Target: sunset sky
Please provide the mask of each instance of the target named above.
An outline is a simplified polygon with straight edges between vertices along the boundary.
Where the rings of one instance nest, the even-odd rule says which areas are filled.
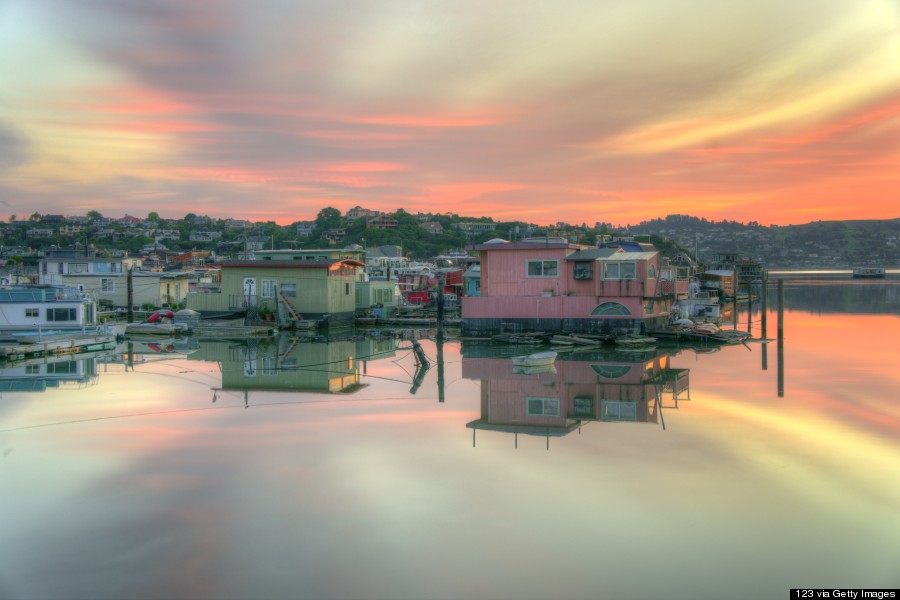
[[[80,216],[93,208],[108,216],[158,214],[177,219],[188,213],[288,222],[311,219],[324,207],[455,213],[510,221],[630,224],[674,213],[776,225],[819,220],[900,217],[900,8],[898,0],[634,0],[619,2],[590,0],[479,1],[465,0],[1,0],[0,5],[0,219],[40,212]]]

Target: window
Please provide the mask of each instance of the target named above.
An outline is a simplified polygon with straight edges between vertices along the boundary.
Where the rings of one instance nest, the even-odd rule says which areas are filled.
[[[88,265],[85,263],[71,263],[69,266],[69,273],[88,273]]]
[[[648,279],[654,279],[657,277],[656,273],[656,269],[654,265],[652,264],[648,264],[648,276],[647,274]]]
[[[591,280],[593,273],[593,262],[576,262],[574,265],[574,280]]]
[[[636,279],[636,267],[635,263],[615,262],[604,263],[603,272],[603,279],[610,280],[632,280]]]
[[[283,283],[281,286],[281,292],[284,296],[289,297],[296,297],[297,293],[296,287],[296,283]]]
[[[36,318],[39,317],[39,309],[37,308],[25,308],[25,317],[32,317]]]
[[[593,397],[584,396],[582,397],[575,397],[573,401],[573,414],[577,417],[593,417]]]
[[[527,416],[559,416],[560,412],[560,401],[556,398],[543,398],[527,397]]]
[[[604,302],[597,306],[591,313],[592,316],[629,316],[632,314],[627,307],[617,302]]]
[[[76,320],[76,308],[48,308],[46,311],[46,319],[48,322],[53,321],[72,321]]]
[[[350,295],[350,285],[349,283],[345,283],[345,295]]]
[[[652,300],[648,300],[645,306],[645,312],[648,314],[653,314],[654,312],[654,301]]]
[[[106,278],[101,278],[101,293],[114,293],[115,289],[115,280]]]
[[[262,358],[261,365],[261,371],[262,375],[267,376],[273,376],[277,375],[277,358],[274,356],[266,356]]]
[[[559,261],[557,260],[529,260],[527,263],[527,277],[558,277]]]
[[[615,379],[623,377],[631,371],[631,365],[593,364],[592,364],[591,366],[595,373],[600,376],[609,379]]]
[[[275,280],[261,280],[261,298],[274,298],[276,293],[276,285],[277,285]]]
[[[78,366],[77,361],[69,361],[54,363],[47,363],[47,374],[77,374],[78,370]]]

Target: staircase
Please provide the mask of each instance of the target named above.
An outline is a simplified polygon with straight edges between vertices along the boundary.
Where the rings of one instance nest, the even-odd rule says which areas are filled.
[[[293,321],[302,321],[303,318],[290,303],[284,295],[283,293],[279,293],[280,300],[285,306]]]

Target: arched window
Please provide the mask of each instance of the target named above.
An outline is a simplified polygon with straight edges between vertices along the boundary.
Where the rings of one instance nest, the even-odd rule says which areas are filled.
[[[597,375],[609,379],[615,379],[620,378],[628,374],[631,370],[631,366],[625,365],[599,364],[592,364],[591,367]]]
[[[656,271],[655,266],[651,263],[652,264],[648,264],[648,279],[655,279],[656,277]]]
[[[631,316],[631,313],[627,307],[620,303],[616,302],[605,302],[598,305],[591,313],[592,316]]]

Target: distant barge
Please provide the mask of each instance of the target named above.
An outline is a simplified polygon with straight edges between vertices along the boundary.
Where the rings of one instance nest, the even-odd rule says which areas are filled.
[[[852,278],[857,279],[882,279],[886,277],[886,273],[884,267],[854,267],[852,270]]]

